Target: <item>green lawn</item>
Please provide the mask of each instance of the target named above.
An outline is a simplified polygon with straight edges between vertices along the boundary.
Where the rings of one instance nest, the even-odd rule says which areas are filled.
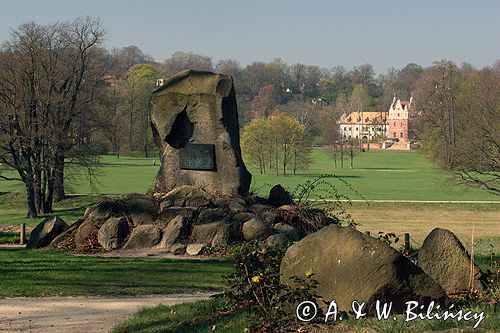
[[[313,162],[309,170],[300,172],[295,176],[286,176],[260,175],[257,169],[249,167],[253,175],[252,187],[260,190],[260,194],[265,195],[271,185],[281,184],[293,190],[295,186],[323,174],[335,174],[346,180],[366,199],[376,200],[487,200],[500,201],[500,197],[492,195],[480,190],[467,188],[463,186],[450,187],[446,185],[447,174],[428,163],[420,153],[414,152],[373,150],[356,156],[354,162],[354,169],[349,169],[347,161],[344,169],[334,169],[332,160],[322,148],[314,148],[313,153]],[[68,188],[68,193],[87,194],[121,194],[131,192],[145,192],[152,184],[159,167],[158,158],[148,158],[118,157],[111,155],[101,156],[97,176],[98,181],[91,186],[83,173],[73,170],[71,184]],[[0,192],[23,191],[21,182],[0,180]],[[15,177],[13,170],[3,170],[6,176]],[[341,190],[355,199],[349,191],[339,184]],[[152,165],[155,160],[157,165]]]
[[[143,295],[209,291],[220,289],[223,285],[222,275],[232,272],[232,265],[229,261],[215,260],[182,260],[122,258],[105,258],[90,256],[75,256],[59,251],[33,251],[21,249],[0,249],[0,297],[31,296],[29,297],[84,295],[94,296],[103,295]]]
[[[463,186],[450,187],[445,184],[448,177],[446,173],[434,167],[420,154],[414,151],[397,151],[375,150],[357,155],[354,160],[354,168],[350,170],[348,162],[343,163],[345,168],[341,169],[338,162],[337,169],[333,169],[333,161],[324,149],[316,147],[313,151],[313,162],[309,170],[301,172],[295,176],[289,176],[259,175],[257,169],[249,167],[254,177],[252,185],[257,188],[265,184],[276,184],[280,183],[292,189],[309,179],[313,179],[322,174],[334,174],[346,180],[365,198],[371,200],[445,200],[449,201],[488,200],[500,201],[500,197],[492,195],[477,189],[470,189]],[[342,191],[353,199],[360,199],[338,182],[337,183]]]

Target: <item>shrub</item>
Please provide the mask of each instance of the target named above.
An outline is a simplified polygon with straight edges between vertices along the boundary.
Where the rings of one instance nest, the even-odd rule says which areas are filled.
[[[303,276],[293,276],[294,288],[280,282],[280,275],[279,271],[281,260],[284,255],[286,247],[277,247],[271,248],[263,247],[256,242],[250,242],[235,248],[234,255],[236,272],[225,277],[229,289],[222,294],[216,296],[225,298],[231,311],[243,307],[248,307],[256,313],[261,324],[272,323],[277,323],[291,313],[291,306],[305,300],[312,300],[320,298],[314,292],[317,286],[313,272],[303,272]]]

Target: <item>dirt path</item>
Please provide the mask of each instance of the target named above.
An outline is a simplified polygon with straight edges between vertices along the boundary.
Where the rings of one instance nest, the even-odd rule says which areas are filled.
[[[22,333],[106,333],[111,331],[115,325],[125,321],[142,307],[152,307],[160,304],[171,305],[187,302],[192,302],[208,298],[211,294],[201,293],[195,294],[183,294],[159,296],[127,297],[60,297],[38,298],[0,298],[0,332]]]

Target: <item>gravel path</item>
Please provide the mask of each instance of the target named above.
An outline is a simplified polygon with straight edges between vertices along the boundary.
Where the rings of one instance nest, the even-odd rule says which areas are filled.
[[[195,294],[178,294],[159,296],[125,297],[59,297],[37,298],[0,298],[0,332],[18,333],[106,333],[111,331],[114,326],[125,321],[142,307],[152,307],[160,304],[171,305],[188,302],[192,302],[208,298],[211,294],[205,293]]]

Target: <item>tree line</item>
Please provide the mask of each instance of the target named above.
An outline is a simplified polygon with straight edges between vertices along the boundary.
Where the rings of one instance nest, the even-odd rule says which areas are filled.
[[[404,100],[414,93],[419,119],[416,138],[422,141],[427,156],[444,168],[454,172],[461,181],[488,189],[492,192],[498,191],[498,154],[499,84],[500,62],[479,71],[466,64],[459,66],[450,62],[441,62],[427,68],[412,64],[377,75],[369,63],[348,70],[340,65],[327,69],[314,65],[286,64],[279,57],[270,62],[254,62],[243,67],[233,59],[215,61],[210,57],[187,52],[177,52],[160,63],[134,45],[110,50],[104,47],[105,32],[101,20],[85,17],[45,26],[30,21],[12,31],[10,37],[0,48],[0,164],[16,171],[17,177],[25,185],[29,218],[52,211],[52,203],[65,198],[65,182],[70,181],[76,169],[85,169],[90,180],[99,155],[103,153],[152,155],[156,153],[149,123],[149,99],[158,78],[167,78],[184,69],[210,70],[233,76],[236,88],[241,126],[249,126],[243,133],[242,143],[248,153],[247,159],[253,161],[262,173],[292,174],[310,164],[310,148],[312,144],[324,145],[339,140],[336,124],[341,114],[357,111],[387,111],[394,93]],[[253,144],[261,141],[270,144],[264,149],[256,150]],[[0,178],[9,179],[4,173]]]

